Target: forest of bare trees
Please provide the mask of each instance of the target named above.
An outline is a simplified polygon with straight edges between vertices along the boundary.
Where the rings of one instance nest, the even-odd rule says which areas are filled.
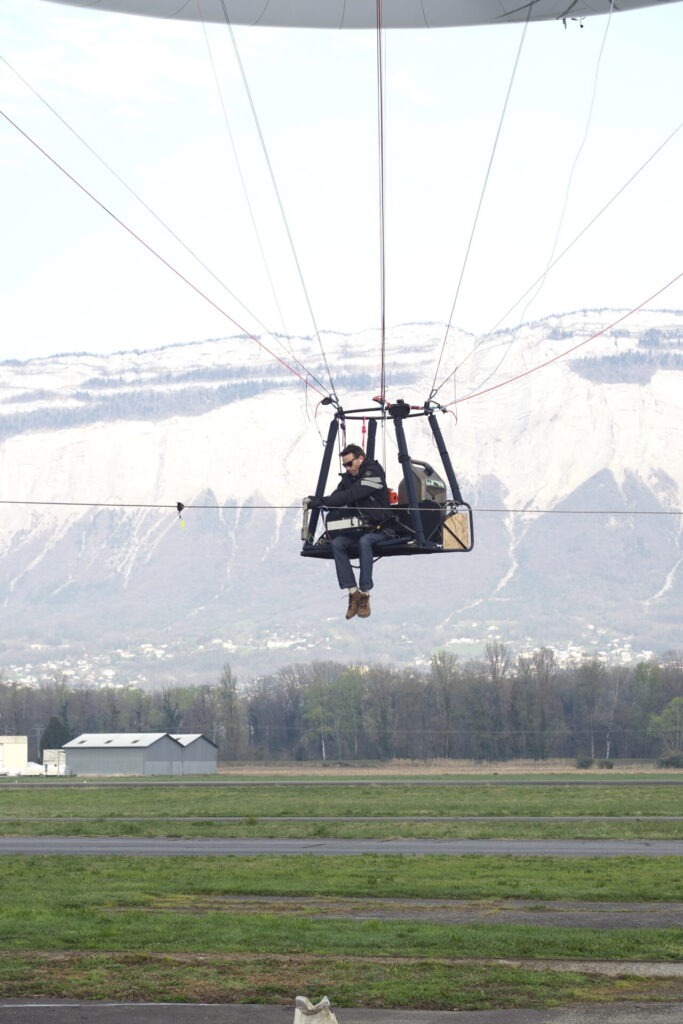
[[[3,679],[0,688],[0,732],[29,736],[29,757],[38,759],[43,748],[58,746],[82,732],[131,732],[162,731],[204,734],[218,744],[221,761],[296,760],[339,761],[403,758],[461,758],[484,760],[571,758],[604,763],[623,758],[668,759],[683,766],[683,652],[674,652],[630,666],[610,666],[595,657],[583,657],[561,668],[549,648],[513,658],[505,645],[492,642],[482,659],[463,662],[446,653],[435,654],[427,670],[323,662],[290,667],[251,681],[238,681],[227,664],[216,683],[189,687],[170,685],[152,693],[133,686],[75,686],[63,675],[38,688]]]

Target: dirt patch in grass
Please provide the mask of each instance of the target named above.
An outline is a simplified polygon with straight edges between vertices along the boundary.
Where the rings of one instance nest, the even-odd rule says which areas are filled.
[[[599,929],[640,928],[683,928],[683,902],[641,904],[627,903],[601,903],[572,900],[557,901],[499,900],[452,900],[388,899],[236,896],[226,895],[196,895],[188,901],[163,898],[147,909],[199,914],[211,912],[269,914],[361,920],[404,920],[457,925],[476,923],[491,924],[518,924]]]
[[[289,1005],[297,992],[326,991],[333,1004],[351,1007],[397,1007],[428,1009],[474,1009],[520,1007],[549,1007],[573,1002],[650,1001],[675,1001],[683,998],[683,977],[636,977],[631,965],[620,964],[618,978],[589,973],[590,965],[569,964],[561,970],[540,963],[383,957],[373,958],[232,954],[123,954],[75,952],[49,954],[0,954],[0,984],[5,998],[61,998],[90,1000],[231,1003],[263,1003]]]

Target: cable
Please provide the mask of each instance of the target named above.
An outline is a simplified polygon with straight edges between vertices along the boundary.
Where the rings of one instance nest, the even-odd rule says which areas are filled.
[[[385,156],[384,125],[385,115],[383,45],[382,0],[376,0],[376,42],[377,84],[378,138],[379,204],[379,258],[380,280],[380,397],[384,403],[386,391],[386,276],[385,253]]]
[[[610,0],[610,10],[598,55],[593,82],[593,86],[584,133],[572,164],[565,189],[564,199],[557,225],[553,242],[544,271],[533,286],[533,294],[526,293],[528,299],[519,315],[519,325],[514,331],[497,364],[478,386],[477,390],[482,387],[496,374],[507,358],[516,340],[521,324],[525,321],[529,308],[541,292],[544,286],[549,272],[552,266],[567,208],[573,180],[580,157],[588,138],[597,91],[600,70],[604,51],[611,22],[614,5],[614,0]]]
[[[226,130],[242,187],[244,197],[262,261],[271,292],[285,336],[290,336],[287,328],[259,231],[237,148],[231,128],[226,107],[203,16],[200,0],[196,0],[206,47],[207,53],[213,76]],[[291,358],[296,359],[293,351],[290,347]]]
[[[22,83],[65,127],[87,150],[170,235],[224,290],[276,344],[282,348],[286,348],[273,333],[228,287],[218,276],[144,200],[117,172],[73,127],[1,54],[0,60]],[[314,380],[321,388],[325,388],[291,351],[287,352],[310,379]]]
[[[171,510],[178,513],[188,510],[202,510],[217,511],[234,510],[238,511],[253,510],[279,511],[294,510],[301,511],[301,503],[293,505],[249,504],[199,505],[178,503],[168,504],[76,501],[44,501],[16,499],[0,499],[0,505],[25,505],[35,507],[64,507]],[[669,510],[582,509],[576,510],[568,510],[537,508],[480,508],[472,507],[472,512],[478,514],[515,514],[578,515],[643,516],[683,516],[683,509]],[[405,506],[400,506],[404,510],[411,510]],[[358,511],[365,511],[361,506]]]
[[[435,387],[452,324],[456,307],[479,219],[506,113],[528,28],[532,7],[530,3],[517,52],[500,117],[483,184],[471,230],[456,289],[433,379],[430,394],[430,399],[436,394]]]
[[[574,177],[580,158],[589,136],[603,56],[612,19],[614,8],[614,0],[610,0],[609,12],[596,64],[593,81],[593,87],[583,136],[571,167],[566,185],[564,199],[553,242],[545,271],[533,295],[531,295],[519,319],[523,321],[530,306],[538,296],[542,289],[558,245],[560,233],[564,222]]]
[[[274,192],[279,208],[301,285],[330,384],[331,393],[335,394],[336,390],[318,327],[290,228],[266,145],[258,116],[249,86],[226,5],[225,0],[220,0],[224,15],[226,25],[230,35],[236,59],[259,138]]]
[[[244,327],[178,270],[84,186],[37,142],[0,108],[0,115],[74,184],[138,242],[180,279],[261,348],[297,377],[323,397],[329,397],[310,382],[311,375],[305,370],[305,377],[273,351],[251,332]]]
[[[671,141],[683,126],[682,121],[650,155],[608,201],[581,230],[575,237],[560,253],[545,270],[508,309],[490,329],[476,343],[458,366],[442,382],[431,397],[434,397],[441,389],[462,367],[487,340],[493,335],[507,318],[548,273],[552,269],[556,266],[581,238],[597,221],[652,161]],[[476,388],[480,389],[495,373],[505,357],[505,353],[494,370]],[[469,395],[457,401],[465,401]]]
[[[537,365],[495,385],[475,391],[454,401],[458,404],[491,392],[523,378],[556,362],[592,341],[625,320],[661,294],[683,277],[682,271],[666,284],[635,307],[592,335],[561,353]],[[446,378],[443,383],[444,385],[449,378]]]

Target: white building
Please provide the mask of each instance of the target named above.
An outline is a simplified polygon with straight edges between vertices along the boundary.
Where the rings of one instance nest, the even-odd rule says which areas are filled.
[[[66,752],[62,749],[46,749],[43,750],[43,764],[45,775],[66,775]]]
[[[27,767],[28,759],[28,740],[27,736],[18,736],[0,735],[0,772],[10,774],[18,773]]]

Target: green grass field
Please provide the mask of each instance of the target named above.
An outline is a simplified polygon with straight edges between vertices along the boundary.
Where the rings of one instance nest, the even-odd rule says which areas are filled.
[[[322,825],[334,836],[462,836],[501,837],[532,836],[652,838],[680,836],[683,822],[639,821],[641,817],[683,816],[680,786],[627,784],[622,786],[527,785],[516,787],[488,782],[477,786],[383,784],[363,783],[342,787],[309,781],[304,787],[294,784],[185,787],[182,783],[162,787],[140,784],[107,788],[85,782],[55,788],[48,779],[41,786],[30,789],[20,785],[0,787],[0,830],[4,834],[39,834],[42,826],[46,834],[227,835],[316,835]],[[282,826],[257,821],[260,817],[414,817],[416,822],[295,823],[283,821]],[[630,822],[514,822],[505,820],[521,815],[556,818],[563,816],[630,817]],[[490,816],[498,817],[501,822],[419,822],[422,817]],[[238,818],[238,822],[208,822],[168,820],[199,817]],[[126,825],[111,819],[126,817],[148,819]],[[51,826],[35,823],[31,818],[50,818]],[[77,822],[77,818],[96,819],[96,823]]]
[[[369,855],[356,857],[53,857],[47,856],[3,856],[0,880],[0,987],[6,997],[292,1003],[294,994],[328,995],[335,1005],[463,1009],[518,1006],[545,1007],[582,1001],[683,999],[683,977],[638,978],[628,974],[630,960],[678,964],[683,960],[683,928],[595,928],[498,923],[453,924],[392,918],[390,908],[379,920],[316,915],[307,907],[278,906],[278,898],[349,898],[361,901],[426,899],[475,900],[584,901],[585,907],[613,902],[683,902],[682,860],[674,857],[587,858]],[[680,835],[679,822],[663,820],[681,812],[679,786],[603,786],[531,785],[515,788],[494,783],[473,787],[391,785],[330,786],[325,784],[207,787],[124,785],[108,788],[85,784],[56,788],[48,782],[35,789],[20,785],[0,788],[0,830],[5,834],[368,836],[605,836],[624,838]],[[620,962],[620,978],[562,970],[562,960]],[[412,817],[413,821],[296,822],[287,816]],[[522,816],[605,816],[601,822],[531,822],[510,820]],[[420,818],[458,816],[497,816],[494,822],[431,822]],[[234,896],[272,897],[272,904],[238,908]],[[235,821],[190,821],[201,816],[239,819]],[[520,967],[497,962],[519,959]]]

